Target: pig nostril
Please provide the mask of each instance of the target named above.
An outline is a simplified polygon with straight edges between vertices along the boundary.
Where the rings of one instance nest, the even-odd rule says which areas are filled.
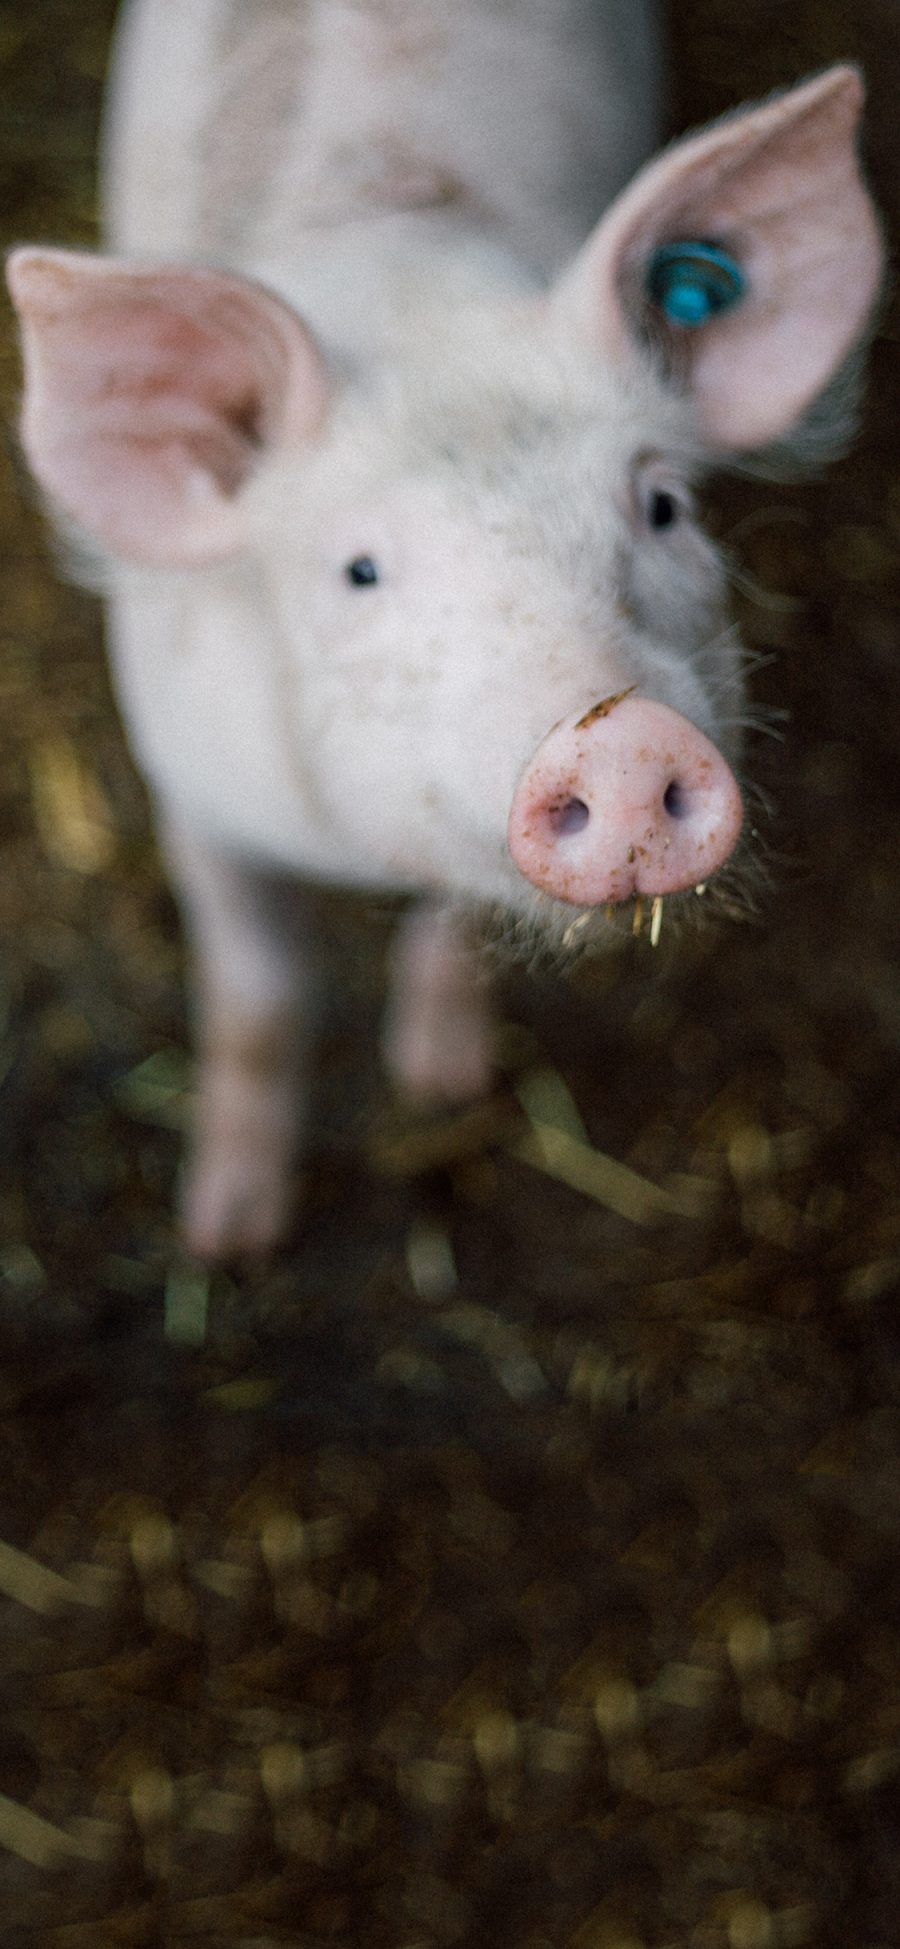
[[[690,799],[689,794],[677,779],[673,779],[668,785],[663,796],[663,805],[668,817],[677,820],[683,819],[688,815]]]
[[[568,838],[582,831],[588,822],[590,815],[588,806],[582,799],[574,797],[563,800],[555,801],[547,807],[548,820],[556,838]]]

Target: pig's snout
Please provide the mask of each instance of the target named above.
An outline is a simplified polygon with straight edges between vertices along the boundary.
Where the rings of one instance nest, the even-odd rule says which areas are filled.
[[[583,907],[624,901],[636,895],[661,896],[700,885],[732,854],[742,826],[743,810],[739,787],[725,759],[705,735],[672,708],[627,692],[577,718],[564,719],[542,742],[518,783],[509,820],[508,839],[513,861],[527,880],[557,898]]]

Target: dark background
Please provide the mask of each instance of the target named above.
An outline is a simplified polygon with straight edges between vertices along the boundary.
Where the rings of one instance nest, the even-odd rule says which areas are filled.
[[[169,1218],[188,1080],[178,929],[108,693],[94,600],[54,579],[48,543],[14,448],[17,360],[7,319],[2,350],[7,452],[0,478],[0,1443],[0,1931],[10,1949],[186,1943],[444,1949],[887,1949],[898,1940],[900,1744],[896,1302],[900,1273],[900,861],[896,308],[887,306],[874,351],[869,413],[854,455],[814,486],[722,485],[712,495],[711,527],[736,554],[736,610],[760,660],[753,697],[787,719],[749,749],[771,882],[756,915],[650,949],[647,937],[561,981],[510,980],[502,1045],[508,1077],[486,1112],[423,1124],[392,1103],[372,1053],[391,914],[332,895],[318,901],[329,972],[302,1237],[276,1264],[209,1279],[181,1261]],[[900,192],[900,10],[888,0],[681,0],[671,8],[674,130],[845,56],[862,59],[872,87],[866,156],[890,229]],[[0,206],[6,239],[93,243],[95,129],[112,6],[103,0],[0,5]],[[569,1090],[595,1148],[672,1190],[683,1211],[654,1225],[610,1211],[605,1167],[581,1148],[588,1187],[575,1191],[514,1153],[529,1125],[520,1102],[563,1103]]]

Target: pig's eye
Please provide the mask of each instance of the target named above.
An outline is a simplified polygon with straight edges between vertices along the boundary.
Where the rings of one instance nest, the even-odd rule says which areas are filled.
[[[647,455],[637,463],[633,480],[634,503],[639,522],[643,528],[660,534],[677,526],[692,510],[691,496],[686,484],[676,475],[672,467],[660,456]]]
[[[671,527],[678,519],[680,510],[674,494],[662,489],[655,489],[650,493],[647,505],[647,520],[650,527],[656,531]]]
[[[377,564],[371,556],[362,555],[349,562],[344,571],[346,581],[355,587],[361,588],[373,586],[380,581],[380,573]]]

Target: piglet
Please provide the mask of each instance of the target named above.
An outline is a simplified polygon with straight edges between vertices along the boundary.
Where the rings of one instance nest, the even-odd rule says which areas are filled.
[[[723,562],[696,522],[692,485],[709,466],[821,433],[825,392],[842,420],[839,378],[865,333],[882,272],[878,228],[854,151],[863,87],[855,69],[841,65],[646,158],[656,139],[659,64],[652,7],[576,0],[256,0],[136,0],[125,12],[111,86],[105,167],[110,256],[21,248],[8,263],[26,361],[22,443],[56,514],[103,556],[113,666],[135,753],[149,781],[191,948],[199,1051],[197,1118],[182,1207],[189,1246],[214,1258],[268,1248],[284,1230],[304,1105],[305,971],[289,895],[297,878],[415,895],[400,935],[386,1037],[389,1066],[406,1090],[461,1099],[490,1082],[490,1026],[467,917],[496,910],[521,937],[603,934],[615,904],[686,894],[725,868],[739,843],[742,657],[727,615]]]

